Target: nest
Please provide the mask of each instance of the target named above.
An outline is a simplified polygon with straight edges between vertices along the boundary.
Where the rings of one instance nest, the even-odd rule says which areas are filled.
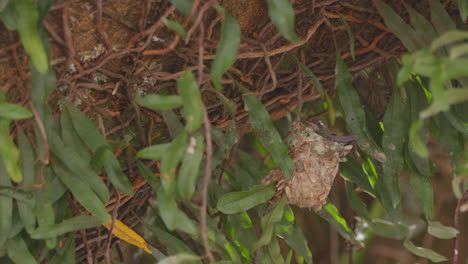
[[[54,112],[59,113],[62,100],[72,101],[96,121],[100,130],[109,140],[117,142],[128,141],[121,149],[127,160],[127,165],[124,171],[132,181],[135,195],[131,197],[115,192],[113,198],[107,205],[119,219],[131,226],[136,217],[131,212],[139,212],[151,195],[151,190],[136,171],[132,157],[139,148],[169,140],[169,134],[161,113],[139,108],[132,96],[135,92],[142,94],[153,93],[165,90],[176,94],[176,81],[189,65],[194,69],[202,89],[202,96],[212,123],[220,128],[227,127],[231,118],[217,98],[208,71],[216,50],[222,17],[209,6],[213,2],[199,3],[188,18],[183,16],[167,1],[136,1],[132,0],[104,1],[101,8],[92,1],[83,3],[75,0],[58,0],[51,9],[45,23],[52,49],[52,63],[57,73],[57,90],[49,99]],[[241,82],[260,98],[275,120],[286,115],[299,104],[319,98],[318,92],[299,69],[296,60],[305,64],[316,74],[331,97],[335,96],[333,87],[335,60],[334,38],[351,72],[355,75],[364,69],[381,67],[388,60],[399,57],[406,50],[385,25],[369,0],[340,1],[336,0],[293,0],[296,14],[296,30],[301,41],[291,44],[283,39],[268,18],[266,3],[262,0],[239,1],[235,0],[223,0],[223,4],[241,24],[242,42],[236,63],[229,71],[231,78],[223,79],[224,95],[237,104],[236,122],[245,123],[247,114],[243,109],[242,95],[234,81]],[[27,57],[21,47],[18,34],[2,29],[0,33],[0,85],[8,95],[8,101],[24,104],[30,101],[30,77],[27,67]],[[306,207],[320,207],[328,193],[338,166],[341,151],[326,151],[327,164],[314,173],[317,183],[304,184],[311,175],[297,174],[285,189],[291,203]],[[77,257],[79,262],[103,258],[102,248],[107,244],[107,230],[99,229],[83,232],[77,244]],[[391,93],[388,87],[383,86],[374,97],[376,90],[371,86],[358,88],[365,95],[363,104],[370,107],[387,102]],[[168,18],[180,22],[190,35],[185,40],[163,26],[161,18]],[[306,150],[299,145],[316,140],[329,150],[336,144],[313,137],[297,137],[295,156],[299,160]],[[340,15],[348,22],[355,37],[355,60],[351,58],[348,35],[341,21]],[[392,7],[407,19],[399,0],[389,0]],[[407,0],[427,16],[427,6],[416,0]],[[32,132],[32,122],[21,122],[19,126]],[[303,169],[323,164],[316,160],[317,164],[301,162]],[[313,197],[303,198],[312,189],[322,189],[315,192]],[[135,139],[124,138],[123,134],[134,134]],[[147,164],[157,173],[156,163]],[[300,102],[297,93],[303,93]],[[373,83],[367,78],[365,84]],[[76,214],[84,212],[78,208]],[[322,155],[317,149],[315,155]],[[372,102],[377,97],[379,103]]]

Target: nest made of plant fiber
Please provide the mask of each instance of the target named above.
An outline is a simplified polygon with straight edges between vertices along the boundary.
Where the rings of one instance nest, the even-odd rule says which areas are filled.
[[[124,194],[115,192],[107,207],[127,225],[133,226],[151,194],[151,190],[137,171],[131,157],[142,147],[167,141],[169,133],[160,113],[138,107],[133,98],[134,93],[144,94],[155,93],[163,89],[176,94],[176,81],[187,67],[191,66],[198,79],[211,123],[222,129],[229,123],[230,117],[217,98],[210,81],[209,68],[219,40],[222,16],[209,6],[217,1],[196,1],[189,17],[184,17],[167,1],[104,0],[101,7],[94,1],[56,0],[44,22],[52,52],[52,64],[57,74],[57,88],[49,100],[55,114],[59,114],[63,100],[71,101],[96,121],[101,132],[112,142],[121,144],[121,156],[126,162],[125,172],[133,184],[134,195],[130,197]],[[225,95],[237,104],[236,120],[244,125],[247,115],[243,108],[242,94],[232,79],[241,82],[260,98],[274,119],[282,118],[298,104],[298,90],[302,93],[301,103],[317,99],[320,95],[299,69],[296,59],[308,66],[318,77],[330,96],[334,97],[335,37],[337,45],[351,72],[356,75],[365,68],[385,68],[386,61],[400,56],[406,50],[385,25],[370,0],[300,0],[292,1],[296,15],[296,31],[300,39],[296,44],[286,41],[277,30],[268,17],[266,1],[260,0],[239,1],[235,0],[219,1],[240,23],[242,35],[240,48],[236,62],[222,81]],[[7,30],[0,24],[0,83],[10,101],[26,105],[31,99],[31,78],[28,68],[28,58],[23,51],[18,34]],[[117,240],[108,241],[107,231],[102,228],[81,232],[77,244],[77,258],[79,262],[103,259],[106,247],[118,244]],[[381,84],[376,90],[367,76],[358,89],[363,97],[363,103],[379,116],[383,111],[391,93],[389,87]],[[161,21],[163,17],[182,23],[188,34],[185,39],[166,28]],[[340,16],[348,22],[355,37],[355,60],[351,58],[348,36]],[[399,0],[388,0],[389,4],[408,21],[407,16]],[[406,1],[427,16],[428,7],[417,0]],[[17,122],[32,137],[33,122]],[[70,201],[75,214],[85,213],[78,204]],[[443,2],[454,15],[454,6],[448,1]],[[148,164],[157,173],[157,163]],[[130,138],[123,135],[135,135]]]

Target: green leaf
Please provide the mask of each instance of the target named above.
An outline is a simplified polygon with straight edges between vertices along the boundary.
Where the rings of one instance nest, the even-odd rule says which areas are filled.
[[[190,15],[192,8],[193,4],[193,0],[170,0],[170,1],[180,12],[186,16]]]
[[[13,209],[13,200],[10,196],[0,195],[0,245],[4,243],[7,238],[10,229],[12,225]],[[0,186],[12,186],[11,182],[8,176],[6,171],[2,160],[0,158]]]
[[[436,1],[428,1],[429,3],[430,9],[430,13],[431,21],[438,33],[440,35],[450,30],[454,30],[456,27],[450,16],[441,3],[442,2]]]
[[[419,130],[423,127],[424,121],[420,119],[415,122],[411,125],[409,137],[410,144],[411,144],[415,152],[421,157],[425,159],[429,158],[429,153],[427,147],[423,142],[420,137],[419,132]]]
[[[257,134],[262,144],[271,155],[275,163],[280,167],[285,179],[290,179],[295,168],[294,161],[288,156],[288,149],[274,125],[269,114],[259,99],[254,96],[250,95],[244,97],[245,109],[248,113],[252,126],[253,131]],[[247,92],[245,88],[243,92]]]
[[[371,137],[366,126],[365,113],[360,102],[358,94],[352,84],[352,77],[344,61],[337,50],[336,59],[336,66],[335,70],[336,76],[336,86],[341,106],[345,115],[347,127],[349,128],[350,132],[358,138],[358,146],[367,154],[373,158],[381,162],[385,162],[387,158],[380,148]]]
[[[99,198],[93,191],[89,183],[81,180],[77,177],[73,173],[62,166],[59,162],[56,161],[52,163],[54,170],[56,174],[65,185],[72,193],[79,202],[88,210],[94,214],[99,218],[102,223],[110,223],[110,218],[108,213],[102,202]]]
[[[280,236],[284,238],[286,242],[299,256],[303,257],[306,262],[312,264],[312,254],[309,249],[308,244],[300,227],[296,224],[285,226],[279,224],[275,226],[275,232]]]
[[[0,118],[0,161],[3,159],[4,166],[9,176],[12,180],[16,182],[20,182],[23,180],[23,176],[19,168],[18,164],[20,156],[19,152],[9,133],[10,122],[12,121]]]
[[[183,132],[176,137],[169,145],[165,154],[162,158],[161,163],[161,174],[162,186],[167,193],[172,193],[175,189],[176,185],[175,184],[175,170],[183,156],[188,144],[187,139],[188,136],[186,132]]]
[[[298,38],[295,32],[295,16],[294,9],[291,4],[288,0],[268,0],[268,13],[270,18],[281,34],[288,40],[292,42],[297,42]]]
[[[395,11],[381,0],[373,0],[374,4],[379,12],[383,18],[385,23],[389,28],[400,40],[406,48],[410,51],[414,51],[423,46],[423,44],[417,39],[415,30],[408,25]]]
[[[338,210],[334,205],[329,202],[327,202],[320,211],[316,211],[316,213],[327,221],[341,236],[355,245],[360,246],[360,242],[356,239],[356,235],[353,232],[349,227],[346,221],[340,214]]]
[[[188,68],[183,75],[179,78],[177,82],[177,86],[181,95],[183,103],[183,114],[186,121],[185,130],[190,133],[194,132],[195,130],[199,129],[202,123],[203,115],[203,103],[201,99],[200,91],[195,79],[190,69]]]
[[[425,175],[420,174],[415,168],[411,168],[410,184],[421,202],[423,209],[425,217],[428,220],[432,219],[434,214],[434,193],[431,181],[429,177]],[[408,161],[408,163],[410,162],[412,161]]]
[[[40,227],[35,230],[30,234],[32,239],[44,239],[56,237],[64,234],[70,232],[79,230],[84,229],[93,228],[103,223],[100,218],[96,216],[87,216],[83,215],[81,216],[76,216],[65,220],[58,224],[50,226],[44,227]]]
[[[185,38],[186,34],[185,30],[182,25],[175,21],[167,19],[168,18],[163,18],[162,20],[163,24],[180,35],[181,37]]]
[[[138,151],[137,156],[138,158],[156,160],[161,160],[163,157],[167,152],[170,145],[170,143],[164,143],[166,144],[162,144],[154,145],[150,146]]]
[[[410,5],[403,2],[410,16],[411,23],[414,29],[415,29],[415,33],[418,40],[420,40],[423,45],[426,46],[430,44],[437,36],[437,34],[434,28],[430,22],[422,15],[415,10]]]
[[[145,165],[140,161],[138,159],[136,162],[137,166],[140,171],[141,174],[150,185],[153,186],[157,183],[159,182],[159,180],[153,172]]]
[[[53,256],[50,260],[49,264],[74,264],[75,262],[75,240],[74,235],[71,235],[66,241],[63,246],[63,247],[56,250],[57,254]]]
[[[383,122],[385,129],[382,138],[382,147],[387,160],[383,164],[383,177],[377,181],[378,186],[380,184],[379,188],[385,188],[391,199],[393,207],[396,208],[400,201],[399,176],[404,164],[404,159],[403,152],[405,145],[408,127],[408,121],[409,109],[407,109],[406,103],[401,100],[400,87],[395,85],[393,89],[393,94],[384,116]]]
[[[189,137],[189,144],[184,154],[181,167],[177,179],[177,189],[180,197],[184,200],[188,200],[191,198],[195,191],[196,180],[199,173],[200,164],[203,157],[204,148],[203,135],[200,133],[195,134],[197,135]]]
[[[346,162],[340,164],[340,175],[345,179],[353,182],[359,187],[368,193],[375,197],[375,193],[372,185],[374,180],[369,178],[364,172],[360,164],[353,158],[349,157]]]
[[[3,118],[11,120],[17,120],[30,118],[32,117],[32,113],[26,108],[17,104],[13,104],[4,102],[0,102],[0,118]]]
[[[181,96],[171,95],[150,94],[143,97],[137,96],[136,101],[139,105],[156,110],[170,110],[179,107],[183,105],[182,97]]]
[[[23,239],[19,236],[15,236],[15,237],[7,241],[6,245],[7,249],[8,255],[13,262],[17,264],[34,264],[38,263],[33,256],[29,250],[27,245]]]
[[[247,191],[237,192],[233,192],[225,194],[221,196],[217,203],[217,209],[222,212],[226,214],[230,214],[239,213],[245,211],[269,200],[275,193],[275,187],[271,185],[258,185],[253,187]]]
[[[169,133],[172,139],[173,139],[178,135],[184,131],[184,127],[180,120],[179,120],[177,115],[171,110],[167,110],[169,111],[161,111],[161,115],[163,116],[164,121],[169,129]]]
[[[410,240],[406,239],[404,242],[404,247],[414,254],[420,257],[426,258],[437,263],[440,262],[449,260],[445,257],[430,249],[415,246]]]
[[[174,195],[166,194],[165,189],[159,188],[157,192],[158,203],[159,213],[167,228],[172,231],[178,229],[195,236],[198,232],[192,220],[189,219],[185,213],[178,208],[176,200]]]
[[[236,59],[238,50],[240,45],[240,27],[238,23],[223,7],[219,6],[215,6],[216,9],[224,15],[224,22],[221,31],[221,38],[217,47],[215,58],[211,66],[211,70],[212,80],[217,90],[220,91],[222,90],[221,79],[222,75],[233,65]]]
[[[107,153],[110,151],[111,147],[97,129],[91,120],[82,112],[70,103],[65,104],[65,108],[71,119],[74,127],[78,135],[92,152],[95,153],[101,148],[106,147],[109,149],[103,151],[107,159],[104,164],[107,174],[113,185],[120,190],[130,195],[132,194],[132,189],[131,184],[126,176],[121,171],[120,165],[117,159],[112,153]]]
[[[320,81],[314,73],[304,64],[300,62],[299,63],[299,64],[303,71],[312,79],[314,86],[318,91],[322,99],[324,99],[326,98],[326,94]]]
[[[38,31],[39,18],[37,2],[34,0],[24,0],[20,1],[14,1],[15,9],[17,17],[17,29],[19,33],[24,47],[26,51],[31,57],[33,63],[36,69],[41,73],[46,73],[48,69],[48,60],[46,52]]]
[[[35,174],[34,167],[35,157],[34,152],[30,143],[22,130],[18,130],[18,144],[20,152],[20,162],[19,162],[21,170],[24,176],[23,181],[23,185],[26,186],[34,184],[35,178]],[[33,230],[36,220],[34,213],[34,204],[25,202],[17,202],[18,207],[18,211],[22,222],[27,232],[29,233]]]
[[[439,238],[440,239],[451,239],[456,237],[459,232],[458,230],[452,227],[442,225],[440,222],[429,221],[428,224],[428,233],[435,237]]]
[[[355,59],[355,39],[350,27],[345,18],[340,14],[339,18],[340,18],[341,23],[343,24],[348,35],[349,40],[350,44],[350,52],[353,59],[354,61]]]
[[[283,194],[283,196],[279,203],[275,205],[275,207],[266,215],[261,219],[262,234],[258,241],[253,244],[252,249],[254,251],[261,247],[269,244],[272,238],[274,229],[275,223],[279,222],[282,218],[284,213],[284,209],[286,204],[287,196]]]
[[[62,111],[60,118],[61,136],[62,134],[63,143],[70,148],[75,150],[80,156],[84,160],[88,163],[92,161],[93,163],[97,161],[96,156],[91,160],[91,153],[86,146],[74,128],[72,121],[72,119],[67,111]],[[99,169],[103,166],[101,165]]]
[[[103,202],[107,202],[110,198],[109,191],[107,187],[97,174],[91,169],[90,164],[86,161],[76,152],[68,147],[64,145],[63,141],[61,141],[57,133],[54,132],[49,138],[49,146],[52,151],[55,155],[69,170],[73,174],[77,181],[80,181],[87,184],[99,197]]]
[[[367,221],[371,220],[368,210],[366,206],[354,189],[353,185],[350,181],[345,181],[346,193],[347,200],[348,200],[350,205],[354,212],[355,212],[362,218]]]
[[[184,253],[180,253],[180,254],[175,255],[165,258],[158,262],[158,264],[180,264],[184,263],[193,262],[194,260],[198,260],[201,258],[195,255],[192,255]]]
[[[378,235],[388,238],[397,239],[399,240],[404,238],[408,235],[409,231],[409,230],[408,226],[401,224],[395,223],[388,221],[379,219],[375,219],[372,223],[373,231]]]

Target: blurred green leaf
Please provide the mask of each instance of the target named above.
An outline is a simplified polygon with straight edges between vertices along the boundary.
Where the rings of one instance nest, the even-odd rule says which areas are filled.
[[[413,148],[416,153],[421,157],[425,159],[427,159],[429,155],[429,153],[427,147],[423,142],[420,137],[419,132],[419,130],[423,127],[424,121],[420,119],[415,122],[411,125],[409,137],[409,141]]]
[[[31,238],[38,239],[45,239],[59,236],[66,233],[82,229],[86,229],[95,227],[101,224],[102,222],[100,218],[96,216],[83,215],[81,216],[76,216],[65,220],[58,224],[50,226],[44,227],[40,227],[35,230],[31,233]]]
[[[38,263],[33,256],[29,250],[27,245],[23,239],[19,236],[15,236],[15,237],[7,241],[6,245],[7,247],[8,255],[13,262],[17,264],[34,264]]]
[[[356,239],[356,235],[353,232],[349,227],[346,221],[340,214],[338,210],[334,205],[329,202],[327,202],[320,211],[316,211],[317,214],[323,218],[344,238],[352,243],[353,245],[360,246],[360,242]]]
[[[7,6],[9,2],[9,0],[0,0],[0,12],[2,12]]]
[[[349,128],[350,132],[358,138],[358,146],[366,153],[373,158],[381,162],[385,162],[387,158],[380,148],[370,136],[366,126],[365,113],[360,102],[358,94],[352,84],[352,77],[344,61],[337,50],[336,59],[336,66],[335,70],[336,76],[336,86],[339,99],[345,115],[347,127]]]
[[[157,190],[158,206],[160,215],[164,222],[167,228],[172,231],[178,229],[192,235],[197,235],[198,231],[193,223],[183,211],[178,208],[177,203],[175,199],[175,195],[167,194],[164,189],[161,188]]]
[[[127,176],[123,173],[118,160],[117,159],[114,155],[110,148],[106,148],[105,151],[107,151],[109,157],[105,163],[104,166],[107,175],[113,185],[119,190],[126,194],[131,195],[133,194],[132,186]]]
[[[24,0],[20,1],[13,1],[15,7],[17,22],[17,29],[19,33],[24,47],[26,51],[31,57],[33,63],[37,70],[41,73],[46,73],[48,69],[48,60],[46,52],[38,31],[39,20],[38,7],[36,0]]]
[[[404,247],[414,254],[420,257],[426,258],[437,263],[440,262],[449,260],[445,257],[430,249],[415,246],[411,241],[406,239],[404,242]]]
[[[13,209],[13,200],[10,196],[0,195],[0,245],[4,243],[7,238],[10,229],[12,225]],[[7,174],[3,161],[0,158],[0,186],[13,186]]]
[[[16,182],[20,182],[23,180],[23,176],[19,168],[18,161],[19,163],[20,154],[15,144],[10,136],[10,129],[9,129],[11,121],[6,119],[0,118],[0,162],[3,160],[4,165],[9,177]]]
[[[170,0],[170,1],[180,12],[186,16],[190,15],[193,4],[193,0]]]
[[[401,224],[379,219],[376,219],[372,221],[372,227],[374,232],[378,235],[388,238],[397,239],[401,239],[405,238],[408,234],[409,230],[408,226]]]
[[[185,152],[182,160],[182,164],[177,178],[177,189],[180,197],[184,200],[188,200],[191,198],[195,191],[196,180],[199,173],[200,164],[203,157],[204,148],[203,135],[200,133],[195,134],[197,135],[189,137],[189,144]]]
[[[252,246],[252,251],[256,250],[263,246],[268,245],[272,239],[273,235],[274,225],[282,219],[287,199],[287,196],[284,194],[281,199],[269,213],[262,217],[261,221],[262,233],[261,237]]]
[[[185,38],[186,34],[185,30],[182,25],[175,21],[167,19],[168,18],[163,18],[162,20],[163,24],[169,28],[170,29],[177,33],[182,37]]]
[[[195,253],[186,245],[184,241],[174,235],[165,231],[157,226],[158,225],[145,223],[144,222],[144,226],[150,230],[150,231],[158,241],[161,245],[165,245],[166,249],[167,247],[168,254],[187,253],[192,254],[190,255],[195,255]],[[193,263],[201,263],[201,261],[197,261]]]
[[[99,218],[102,223],[110,223],[110,218],[108,213],[102,202],[99,198],[93,191],[91,188],[90,183],[81,180],[77,177],[73,173],[62,166],[59,162],[56,161],[52,163],[54,170],[56,174],[72,193],[79,202],[88,210],[94,214]]]
[[[285,263],[283,257],[282,258],[280,247],[277,238],[273,238],[270,242],[268,246],[268,251],[272,259],[274,264],[283,264]]]
[[[161,160],[163,157],[167,152],[170,145],[170,143],[166,143],[162,144],[159,144],[150,146],[138,151],[137,156],[139,158],[155,160]]]
[[[175,255],[165,258],[158,262],[158,264],[180,264],[189,262],[193,262],[194,260],[198,260],[201,258],[195,255],[192,255],[184,253],[180,253],[180,254]]]
[[[177,86],[181,95],[183,103],[183,114],[186,121],[185,130],[190,133],[194,132],[195,130],[199,129],[202,123],[203,115],[203,110],[204,106],[201,97],[199,88],[197,83],[190,69],[188,68],[183,75],[179,78],[177,82]]]
[[[288,40],[292,42],[297,42],[298,38],[295,32],[295,15],[294,10],[291,4],[288,0],[268,0],[268,13],[270,18],[281,34]]]
[[[395,11],[381,0],[373,0],[375,6],[383,18],[385,23],[389,28],[400,40],[406,48],[410,51],[414,51],[423,45],[419,39],[417,39],[417,35],[414,29],[407,24]]]
[[[468,39],[468,33],[467,31],[459,30],[454,29],[446,32],[433,41],[430,46],[432,51],[433,52],[442,47],[447,46],[456,42],[461,42],[467,39]]]
[[[164,95],[154,94],[150,94],[143,97],[137,96],[136,101],[139,105],[156,110],[170,110],[179,107],[183,105],[182,97],[181,96],[173,95]]]
[[[353,60],[355,60],[355,40],[354,35],[348,23],[344,17],[340,14],[339,18],[340,18],[341,23],[343,24],[348,35],[349,40],[350,52]]]
[[[466,21],[468,16],[468,2],[464,0],[455,0],[456,5],[457,4],[460,14],[462,21]]]
[[[440,239],[451,239],[456,237],[459,232],[458,230],[452,227],[443,225],[439,222],[429,221],[428,224],[428,233],[435,237],[436,237]]]
[[[280,167],[285,179],[290,179],[292,174],[295,169],[295,164],[288,154],[288,149],[274,125],[269,114],[259,99],[252,95],[244,96],[245,109],[248,113],[251,121],[253,131],[257,134],[262,144],[271,155],[275,163]],[[243,89],[244,93],[248,90]]]
[[[269,174],[270,170],[263,162],[262,160],[256,158],[252,155],[237,148],[236,152],[236,156],[238,161],[239,167],[240,167],[246,170],[252,177],[255,181],[255,184],[258,184]]]
[[[224,15],[224,22],[221,31],[221,37],[216,51],[215,58],[212,64],[210,69],[213,83],[218,91],[222,91],[221,79],[222,75],[233,65],[236,59],[238,50],[240,45],[240,27],[238,23],[223,7],[219,6],[215,6],[216,9]]]
[[[32,113],[26,108],[17,104],[13,104],[4,102],[0,102],[0,118],[2,118],[10,120],[17,120],[30,118],[32,117]]]
[[[253,187],[247,191],[237,192],[233,192],[222,195],[217,204],[217,209],[222,212],[226,214],[232,214],[242,212],[252,208],[257,205],[265,202],[269,200],[274,195],[275,191],[275,187],[271,185],[258,185]]]

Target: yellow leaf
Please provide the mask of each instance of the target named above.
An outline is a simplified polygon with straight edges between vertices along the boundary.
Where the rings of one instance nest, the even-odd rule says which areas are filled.
[[[114,223],[113,234],[115,236],[121,239],[142,249],[148,253],[150,254],[152,253],[148,246],[148,243],[138,234],[132,229],[119,220],[116,219]],[[111,224],[103,224],[106,228],[110,230],[111,226]]]

